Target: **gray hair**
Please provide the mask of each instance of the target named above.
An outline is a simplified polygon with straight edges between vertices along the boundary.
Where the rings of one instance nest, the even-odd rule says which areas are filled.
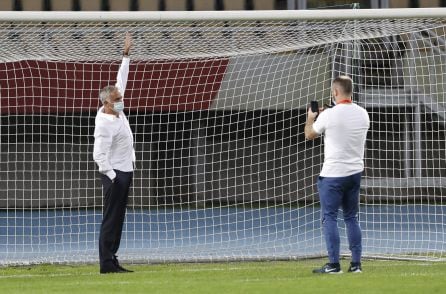
[[[100,100],[101,101],[103,105],[104,103],[110,96],[114,91],[118,90],[119,89],[115,86],[107,86],[100,90],[99,96]]]

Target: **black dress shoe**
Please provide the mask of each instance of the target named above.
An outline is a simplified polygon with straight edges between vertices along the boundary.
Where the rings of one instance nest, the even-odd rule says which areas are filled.
[[[134,271],[123,268],[119,263],[118,258],[117,260],[117,256],[114,256],[113,259],[113,264],[122,272],[128,272],[126,273],[134,272]]]
[[[100,268],[100,272],[101,274],[114,273],[121,273],[126,272],[122,270],[118,267],[114,266],[108,266],[106,267],[102,267]]]
[[[123,272],[128,272],[126,273],[134,272],[134,271],[127,269],[123,268],[123,267],[119,265],[117,266],[120,271]]]

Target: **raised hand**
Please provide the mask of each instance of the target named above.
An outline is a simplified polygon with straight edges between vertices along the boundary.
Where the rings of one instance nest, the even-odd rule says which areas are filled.
[[[129,32],[127,32],[125,37],[124,44],[123,54],[126,56],[129,55],[130,48],[133,46],[133,43],[131,35]]]

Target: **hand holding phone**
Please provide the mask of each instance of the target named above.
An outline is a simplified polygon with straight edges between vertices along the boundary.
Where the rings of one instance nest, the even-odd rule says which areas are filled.
[[[319,110],[318,101],[311,101],[310,108],[311,106],[311,111],[315,113],[319,113]]]

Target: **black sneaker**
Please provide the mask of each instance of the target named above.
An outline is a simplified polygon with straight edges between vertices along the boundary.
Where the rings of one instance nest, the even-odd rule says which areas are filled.
[[[313,272],[314,273],[327,274],[339,274],[343,273],[340,267],[340,265],[338,262],[337,264],[331,263],[327,263],[322,267],[318,269],[314,269]]]
[[[351,263],[350,268],[349,266],[348,272],[353,273],[362,273],[361,263]]]

